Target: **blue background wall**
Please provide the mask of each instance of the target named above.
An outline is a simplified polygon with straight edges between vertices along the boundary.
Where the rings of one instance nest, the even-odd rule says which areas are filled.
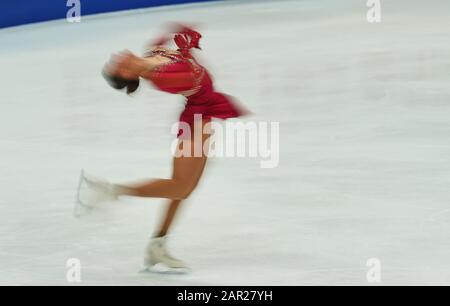
[[[49,20],[66,18],[67,13],[70,7],[67,7],[67,0],[0,0],[0,28],[23,24]],[[99,13],[155,6],[167,5],[194,2],[205,2],[214,0],[80,0],[81,4],[81,16]]]

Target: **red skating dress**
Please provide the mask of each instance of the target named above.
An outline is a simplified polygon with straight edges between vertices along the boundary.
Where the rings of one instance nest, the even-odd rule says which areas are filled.
[[[162,65],[155,70],[148,73],[146,77],[157,89],[169,93],[182,95],[186,97],[186,102],[184,111],[180,115],[179,121],[187,123],[193,128],[194,124],[194,115],[201,114],[203,119],[209,119],[214,118],[225,119],[239,117],[248,113],[247,111],[240,107],[233,101],[232,97],[215,91],[213,86],[213,82],[208,71],[195,60],[188,50],[193,47],[198,48],[198,40],[201,36],[196,32],[188,29],[174,37],[179,49],[177,53],[168,52],[162,48],[157,48],[146,55],[150,56],[158,54],[172,60],[168,63]],[[178,137],[182,136],[182,130],[179,131]],[[198,37],[197,41],[194,36]]]

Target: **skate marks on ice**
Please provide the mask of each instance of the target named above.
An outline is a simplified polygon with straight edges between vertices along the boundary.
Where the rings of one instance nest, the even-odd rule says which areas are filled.
[[[143,267],[139,272],[135,274],[138,278],[138,282],[145,285],[149,285],[154,286],[154,285],[177,286],[202,286],[217,285],[217,284],[200,280],[197,275],[196,270],[188,270],[183,272],[177,271],[159,271],[159,267],[155,269],[150,269]]]
[[[184,275],[191,274],[192,270],[188,267],[178,268],[171,268],[161,263],[151,266],[144,266],[139,272],[139,274],[143,275],[147,274],[164,275]]]

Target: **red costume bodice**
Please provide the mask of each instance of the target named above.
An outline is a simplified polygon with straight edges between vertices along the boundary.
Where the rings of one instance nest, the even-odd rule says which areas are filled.
[[[160,55],[169,58],[171,61],[158,67],[144,76],[159,90],[174,94],[180,94],[186,97],[186,104],[185,109],[180,116],[180,121],[185,122],[193,126],[195,114],[201,114],[204,119],[218,118],[223,119],[238,117],[248,112],[237,106],[230,96],[214,91],[213,82],[207,69],[200,65],[188,51],[192,48],[200,48],[198,44],[201,35],[191,29],[184,27],[182,31],[176,34],[174,39],[179,48],[177,53],[175,54],[164,49],[155,49],[146,54],[146,56]],[[170,39],[164,37],[154,44],[154,46],[161,46]]]
[[[200,90],[203,87],[211,87],[212,91],[212,82],[206,69],[200,65],[192,58],[186,58],[180,54],[168,54],[162,51],[152,53],[163,56],[171,60],[168,64],[163,64],[156,69],[148,73],[145,77],[159,90],[174,94],[180,94],[188,97]]]

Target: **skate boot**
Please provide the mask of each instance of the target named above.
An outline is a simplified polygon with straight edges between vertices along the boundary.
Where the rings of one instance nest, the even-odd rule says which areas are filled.
[[[103,180],[92,178],[85,175],[84,171],[82,171],[80,177],[77,193],[76,203],[75,208],[75,216],[79,217],[92,211],[98,208],[103,204],[108,202],[117,200],[119,195],[119,190],[115,185]]]
[[[189,269],[184,262],[171,256],[167,251],[166,242],[167,240],[165,236],[163,237],[155,237],[151,238],[147,246],[145,251],[144,266],[144,270],[152,272],[167,273],[179,273],[181,274],[189,272]]]
[[[97,202],[100,202],[113,201],[117,200],[119,195],[118,191],[115,186],[115,185],[108,182],[97,179],[89,178],[85,177],[85,180],[88,187],[89,188],[97,194],[96,199]]]

